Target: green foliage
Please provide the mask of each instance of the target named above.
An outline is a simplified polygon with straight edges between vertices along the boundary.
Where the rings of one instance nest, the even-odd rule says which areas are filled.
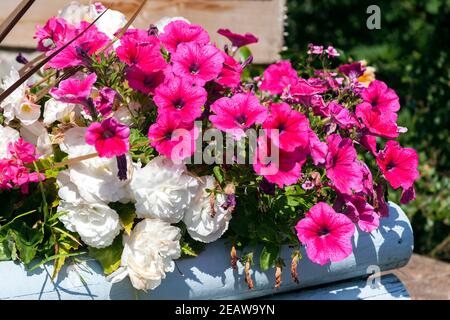
[[[399,94],[402,107],[398,122],[400,126],[408,127],[409,132],[400,137],[401,145],[416,148],[420,155],[420,165],[421,179],[417,185],[417,200],[406,206],[405,211],[411,218],[415,236],[415,250],[421,253],[428,253],[450,233],[449,185],[450,159],[450,116],[450,42],[447,33],[450,28],[450,0],[400,0],[396,1],[384,0],[375,2],[367,0],[326,0],[322,1],[304,0],[288,0],[288,21],[286,43],[289,49],[283,55],[298,61],[299,52],[304,52],[309,43],[332,45],[344,51],[340,62],[364,59],[377,69],[376,74],[378,79],[384,81]],[[381,10],[381,30],[370,30],[366,28],[367,6],[377,4]],[[399,194],[391,192],[391,199],[399,202]]]
[[[121,234],[115,238],[113,242],[109,247],[100,249],[95,248],[91,247],[89,249],[89,255],[99,261],[103,268],[105,274],[110,274],[119,268],[121,261],[121,257],[123,249],[122,238]]]

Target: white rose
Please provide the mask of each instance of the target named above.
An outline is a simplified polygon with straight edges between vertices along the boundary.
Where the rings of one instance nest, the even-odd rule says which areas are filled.
[[[114,283],[121,281],[128,275],[134,287],[140,290],[152,290],[159,286],[161,282],[165,277],[167,272],[172,272],[175,266],[173,260],[179,258],[181,253],[179,241],[181,237],[180,229],[176,227],[172,226],[168,223],[158,219],[144,219],[135,226],[131,233],[131,237],[124,237],[124,248],[121,261],[121,267],[108,277],[108,280]]]
[[[26,87],[26,83],[21,85],[0,103],[0,106],[3,110],[3,115],[5,119],[5,123],[7,124],[15,118],[15,112],[16,108],[19,108],[23,101],[25,95]],[[12,67],[9,75],[5,77],[0,85],[0,89],[6,90],[18,80],[20,79],[19,73],[16,69]]]
[[[104,204],[98,203],[85,203],[81,202],[77,204],[67,202],[62,200],[59,205],[57,211],[66,213],[59,217],[59,219],[69,231],[76,232],[79,234],[84,243],[95,248],[103,248],[111,245],[115,237],[119,234],[121,227],[119,217],[116,211]]]
[[[195,195],[198,187],[198,183],[196,179],[186,174],[186,168],[184,164],[175,164],[169,159],[161,156],[154,159],[142,168],[136,168],[130,185],[130,189],[132,196],[135,200],[136,213],[139,218],[158,218],[171,223],[178,223],[182,218],[186,209],[190,206],[191,201]]]
[[[58,196],[63,200],[74,205],[82,203],[102,203],[102,201],[94,195],[86,193],[84,193],[85,198],[80,195],[78,188],[70,179],[70,174],[69,170],[64,170],[59,173],[56,180],[58,187]]]
[[[225,209],[222,207],[226,201],[226,196],[223,194],[216,194],[215,198],[211,199],[212,195],[207,190],[213,190],[215,187],[215,179],[211,176],[207,176],[200,178],[205,181],[200,187],[197,195],[186,212],[183,221],[187,228],[188,234],[194,239],[206,243],[212,242],[220,238],[228,228],[229,222],[232,216],[230,210]]]
[[[75,104],[70,104],[58,101],[52,98],[45,103],[44,108],[44,112],[43,116],[44,118],[43,123],[47,126],[52,124],[56,121],[62,122],[66,122],[70,117],[71,113],[79,106]]]
[[[7,127],[0,126],[0,159],[5,158],[8,156],[7,148],[9,143],[18,140],[20,136],[18,131],[10,127],[6,126]]]

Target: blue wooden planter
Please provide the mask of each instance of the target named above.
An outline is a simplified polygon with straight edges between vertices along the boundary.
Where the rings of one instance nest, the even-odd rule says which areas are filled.
[[[168,274],[157,289],[146,293],[135,290],[131,285],[128,279],[113,285],[105,280],[101,268],[97,262],[87,256],[81,265],[64,267],[57,279],[53,282],[51,278],[53,266],[50,264],[32,272],[27,272],[22,265],[12,262],[0,262],[0,299],[177,299],[243,299],[265,297],[320,285],[330,284],[342,280],[366,277],[378,268],[382,271],[403,267],[409,260],[413,249],[413,235],[411,226],[405,214],[397,205],[390,203],[390,217],[382,220],[380,228],[370,234],[362,232],[356,233],[354,239],[354,253],[343,261],[322,266],[310,262],[304,252],[298,266],[300,284],[296,284],[291,280],[288,266],[282,273],[282,283],[280,289],[274,290],[274,270],[259,271],[257,258],[251,272],[255,287],[250,291],[244,281],[243,267],[239,262],[237,270],[233,270],[230,266],[229,246],[220,240],[211,244],[197,258],[177,260],[178,270]],[[371,289],[353,282],[352,298],[364,298]],[[393,285],[392,278],[381,280],[380,294],[387,290],[385,283]],[[287,247],[282,249],[281,256],[290,262],[291,249]],[[304,298],[308,290],[302,290],[298,298]],[[293,298],[291,293],[283,297]],[[254,256],[258,257],[257,249]]]

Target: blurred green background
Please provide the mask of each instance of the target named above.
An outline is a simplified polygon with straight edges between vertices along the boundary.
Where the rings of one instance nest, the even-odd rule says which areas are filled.
[[[345,53],[341,57],[341,62],[365,59],[369,66],[375,66],[377,79],[385,81],[391,88],[395,89],[400,98],[402,107],[398,122],[400,126],[408,127],[409,131],[400,137],[401,145],[415,148],[420,153],[420,168],[421,178],[416,187],[417,199],[403,208],[410,217],[415,234],[415,251],[445,260],[450,260],[450,193],[449,188],[450,176],[450,125],[449,121],[450,105],[450,0],[390,0],[382,1],[350,0],[287,0],[288,10],[287,33],[285,39],[288,49],[285,55],[291,57],[300,52],[305,52],[308,43],[327,45],[331,44]],[[381,10],[381,30],[369,30],[366,25],[366,21],[369,16],[366,12],[369,5],[378,5]],[[391,194],[391,200],[399,202],[398,194]]]

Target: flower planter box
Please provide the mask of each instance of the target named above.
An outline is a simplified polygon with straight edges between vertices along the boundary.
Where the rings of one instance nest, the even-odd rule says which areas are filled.
[[[213,243],[196,258],[176,261],[177,269],[166,277],[157,289],[146,293],[135,290],[127,279],[114,285],[106,281],[100,266],[93,260],[86,258],[82,265],[64,267],[59,276],[53,283],[51,279],[52,266],[48,265],[29,273],[21,265],[11,262],[0,262],[0,299],[157,299],[245,299],[263,297],[284,293],[279,298],[291,299],[324,298],[361,299],[367,297],[387,298],[391,297],[408,298],[401,284],[393,277],[382,278],[379,287],[375,288],[365,285],[366,280],[356,280],[373,273],[378,266],[381,272],[405,266],[410,258],[413,248],[413,235],[411,226],[405,214],[397,205],[390,203],[390,217],[382,220],[380,228],[370,234],[361,232],[355,234],[353,254],[341,262],[321,266],[310,262],[304,252],[298,266],[300,284],[296,284],[290,279],[289,267],[283,270],[281,288],[274,290],[275,277],[273,269],[263,272],[258,269],[258,260],[252,268],[251,275],[254,281],[254,289],[250,291],[244,281],[243,266],[238,263],[237,271],[230,268],[229,247],[223,240]],[[294,291],[315,286],[331,284],[343,280],[350,280],[325,289],[303,290],[293,293]],[[286,247],[280,252],[283,258],[289,261],[291,250]],[[389,290],[396,290],[402,294],[389,295]]]

